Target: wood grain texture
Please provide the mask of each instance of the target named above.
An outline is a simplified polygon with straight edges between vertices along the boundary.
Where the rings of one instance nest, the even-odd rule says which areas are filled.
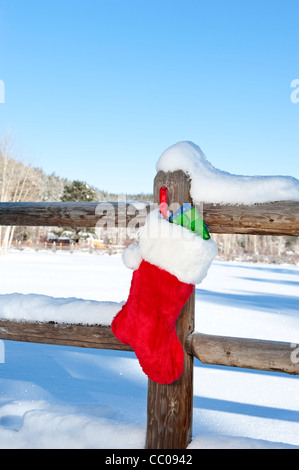
[[[37,202],[20,202],[16,203],[0,203],[0,225],[25,226],[49,226],[92,227],[98,226],[103,227],[115,227],[140,226],[144,225],[146,216],[150,209],[150,204],[144,204],[143,209],[138,209],[134,204],[113,202],[57,202],[53,203]]]
[[[99,227],[139,227],[144,225],[146,217],[149,211],[156,207],[154,204],[144,204],[142,211],[130,203],[104,202],[79,202],[57,203],[32,202],[0,203],[0,225],[27,226],[42,226]],[[211,233],[234,234],[279,235],[286,235],[299,236],[299,201],[279,201],[265,204],[243,205],[224,205],[203,203],[202,207],[204,220],[210,228]],[[169,198],[174,207],[179,208],[180,202],[173,193],[174,188],[169,186]],[[157,185],[165,180],[167,173],[159,172],[156,177]],[[178,179],[178,184],[182,183],[184,172],[174,172]],[[183,202],[188,202],[187,195],[182,191]]]
[[[149,380],[148,387],[147,422],[146,449],[185,449],[191,440],[192,430],[193,402],[193,356],[185,352],[184,363],[184,370],[181,378],[169,385],[162,385]],[[188,201],[191,202],[190,195],[190,180],[183,172],[178,171],[172,173],[162,174],[161,172],[157,174],[154,185],[154,194],[155,202],[159,202],[159,191],[161,186],[166,186],[168,190],[168,204],[175,202],[181,204]],[[194,330],[194,319],[195,297],[194,292],[182,310],[176,324],[176,332],[183,346],[187,337]]]
[[[241,338],[226,337],[196,333],[191,334],[187,339],[185,345],[188,352],[196,357],[203,363],[210,364],[253,369],[267,371],[273,371],[296,375],[299,375],[299,354],[296,355],[295,346],[285,342],[279,342],[264,340]]]
[[[128,351],[132,351],[132,348],[123,344],[116,339],[109,326],[91,325],[63,324],[51,322],[44,323],[28,322],[17,322],[6,320],[0,320],[0,339],[25,342],[70,346],[89,348],[119,350]]]
[[[203,217],[210,229],[211,233],[232,234],[272,235],[284,235],[299,236],[299,201],[280,201],[271,203],[248,205],[235,205],[203,204]]]

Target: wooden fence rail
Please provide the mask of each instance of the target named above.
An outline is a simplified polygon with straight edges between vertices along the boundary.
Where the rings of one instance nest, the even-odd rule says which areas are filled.
[[[191,440],[192,428],[193,393],[193,358],[197,357],[203,363],[280,372],[299,375],[299,362],[291,360],[292,349],[289,343],[207,335],[194,332],[194,320],[195,298],[194,293],[183,308],[176,324],[177,334],[183,346],[185,355],[184,371],[182,377],[170,385],[160,385],[149,380],[148,387],[147,428],[146,447],[152,449],[185,449]],[[171,173],[158,172],[154,184],[154,200],[156,205],[144,204],[141,209],[129,202],[97,203],[0,203],[0,225],[33,226],[114,227],[143,226],[148,212],[158,205],[159,191],[162,186],[168,187],[168,204],[192,202],[190,195],[190,179],[181,170]],[[203,204],[203,216],[212,233],[275,235],[286,235],[299,236],[299,201],[280,201],[271,203],[246,206]],[[51,323],[25,323],[0,320],[0,339],[105,349],[133,350],[118,341],[112,333],[110,327],[96,325],[90,326]]]
[[[107,227],[111,226],[120,227],[128,227],[132,221],[141,226],[144,225],[146,216],[151,208],[150,204],[142,204],[142,210],[138,209],[133,203],[123,202],[50,202],[46,203],[40,202],[31,202],[7,203],[0,202],[0,225],[25,226],[79,227],[79,228],[100,226]]]
[[[203,363],[209,364],[268,371],[272,371],[294,375],[299,375],[299,361],[292,361],[292,353],[296,347],[292,343],[242,338],[226,337],[197,333],[192,333],[187,339],[185,345],[186,351],[190,354],[192,354]]]
[[[184,344],[186,352],[206,364],[219,365],[268,371],[273,371],[295,375],[299,375],[299,361],[291,362],[291,354],[294,348],[290,343],[253,339],[218,336],[193,332],[187,336]],[[131,347],[119,342],[112,332],[110,326],[93,325],[61,324],[50,322],[39,323],[35,322],[23,322],[0,320],[0,339],[17,341],[100,349],[128,351],[134,351]]]
[[[82,227],[111,226],[122,227],[144,225],[147,213],[154,208],[155,204],[144,204],[142,210],[138,209],[134,204],[113,202],[67,203],[42,203],[36,202],[0,203],[0,225],[31,226],[63,226]],[[224,205],[203,203],[203,216],[212,233],[228,234],[277,235],[286,235],[299,236],[299,201],[278,201],[270,203],[248,205]],[[162,181],[166,177],[158,174]]]
[[[27,322],[4,320],[0,320],[0,338],[6,340],[47,344],[100,349],[132,351],[131,347],[123,344],[113,335],[110,326],[70,324],[50,322]]]

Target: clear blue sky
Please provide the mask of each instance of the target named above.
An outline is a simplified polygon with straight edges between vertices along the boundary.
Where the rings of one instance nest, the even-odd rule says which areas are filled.
[[[151,192],[156,162],[163,151],[180,140],[191,140],[201,147],[210,162],[218,168],[235,174],[291,175],[299,179],[299,104],[291,103],[291,81],[299,78],[299,0],[29,0],[0,0],[0,78],[5,84],[5,103],[0,105],[0,134],[10,129],[25,158],[46,171],[71,179],[81,179],[101,189],[123,193]]]

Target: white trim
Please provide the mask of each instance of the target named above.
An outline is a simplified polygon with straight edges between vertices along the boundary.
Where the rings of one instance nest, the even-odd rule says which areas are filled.
[[[122,255],[122,259],[125,266],[130,269],[137,270],[142,260],[142,257],[140,252],[140,248],[138,243],[134,243],[130,245],[123,251]]]
[[[206,277],[209,268],[217,253],[218,249],[216,244],[212,239],[206,240],[187,229],[176,224],[170,223],[162,217],[158,210],[154,210],[148,216],[145,225],[140,232],[139,245],[135,244],[131,248],[129,253],[124,254],[123,259],[130,259],[127,265],[128,267],[137,266],[132,269],[137,269],[142,259],[163,269],[174,275],[181,281],[185,283],[198,284]]]

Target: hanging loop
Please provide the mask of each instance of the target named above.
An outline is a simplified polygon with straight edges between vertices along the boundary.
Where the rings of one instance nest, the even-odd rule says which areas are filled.
[[[160,188],[159,201],[159,206],[160,212],[164,218],[167,218],[167,187],[164,187],[164,186]]]

